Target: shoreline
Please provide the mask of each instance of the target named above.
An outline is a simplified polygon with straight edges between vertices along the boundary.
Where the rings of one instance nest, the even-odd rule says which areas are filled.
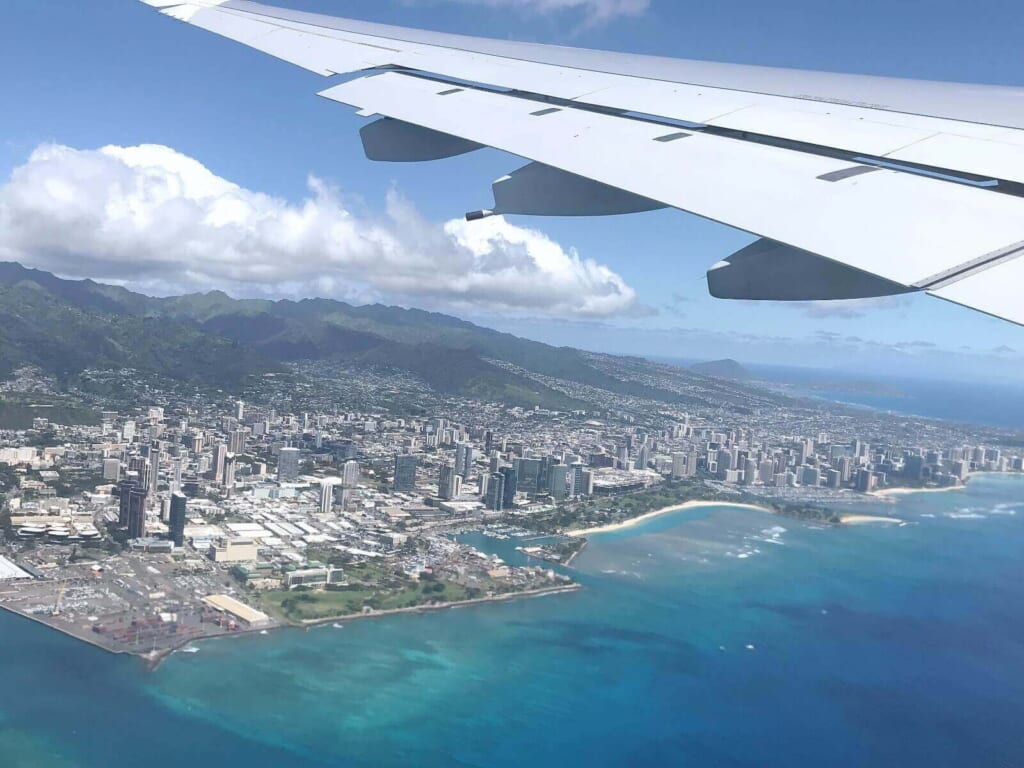
[[[292,628],[301,629],[309,629],[344,621],[352,621],[390,617],[399,615],[432,613],[452,609],[464,608],[494,603],[499,603],[578,591],[582,585],[573,583],[472,599],[438,604],[430,604],[328,617],[283,623],[269,631]]]
[[[184,648],[194,644],[198,645],[204,642],[225,640],[255,634],[263,634],[270,635],[284,630],[293,629],[307,630],[336,623],[381,618],[400,615],[432,613],[450,609],[464,608],[493,603],[509,602],[521,599],[528,599],[577,591],[582,588],[578,582],[467,600],[358,613],[298,621],[284,620],[272,626],[251,628],[226,634],[202,638],[194,638],[171,649],[163,651],[155,657],[148,654],[135,654],[131,652],[119,652],[135,656],[145,662],[149,671],[155,671],[170,657]]]
[[[5,603],[0,603],[0,609],[6,612],[32,622],[42,627],[59,632],[68,638],[85,643],[101,651],[114,655],[124,655],[133,656],[145,660],[147,655],[139,654],[126,650],[118,650],[103,645],[91,638],[73,633],[71,630],[46,621],[42,618],[17,609]]]
[[[666,507],[617,523],[584,529],[580,529],[564,532],[567,536],[578,538],[630,529],[650,520],[671,513],[693,509],[719,507],[728,507],[763,512],[774,515],[779,515],[776,511],[770,508],[751,504],[719,501],[711,501],[695,500]]]
[[[880,498],[888,498],[921,493],[941,493],[967,490],[971,480],[977,477],[993,476],[1004,477],[1022,476],[1021,471],[999,471],[977,470],[968,473],[967,479],[955,486],[941,487],[923,487],[919,488],[901,487],[888,488],[874,491],[866,495]]]
[[[142,663],[148,672],[156,671],[171,656],[187,647],[213,641],[220,641],[257,634],[270,634],[289,629],[309,629],[339,622],[383,618],[397,615],[430,613],[451,609],[465,608],[492,603],[510,602],[521,599],[529,599],[578,591],[582,586],[576,582],[535,589],[439,604],[431,604],[299,621],[285,621],[269,626],[241,629],[233,632],[183,640],[179,643],[156,652],[142,652],[108,647],[89,637],[76,634],[68,629],[48,622],[42,618],[24,612],[0,602],[0,609],[44,628],[57,631],[70,639],[84,643],[98,650],[112,655],[133,657]]]
[[[892,488],[875,491],[867,495],[879,498],[886,499],[902,496],[923,493],[941,493],[967,490],[967,483],[956,486],[928,488]]]
[[[847,526],[854,526],[878,523],[885,524],[894,524],[903,525],[906,521],[900,518],[875,515],[850,514],[850,515],[841,516],[841,520],[840,525]]]

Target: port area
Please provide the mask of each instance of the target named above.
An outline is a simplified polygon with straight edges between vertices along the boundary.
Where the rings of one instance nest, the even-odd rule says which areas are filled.
[[[111,652],[135,655],[154,662],[194,641],[275,627],[279,622],[241,602],[229,577],[200,558],[185,559],[128,553],[70,562],[47,562],[44,552],[36,552],[32,564],[5,558],[0,568],[0,607]],[[53,553],[66,559],[66,551]]]

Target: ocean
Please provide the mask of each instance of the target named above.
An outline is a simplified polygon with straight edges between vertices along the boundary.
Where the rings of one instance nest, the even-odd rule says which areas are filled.
[[[851,404],[898,414],[1004,428],[1024,430],[1024,383],[992,377],[974,381],[957,381],[896,376],[873,370],[846,370],[758,364],[744,364],[755,384],[783,384],[787,393],[832,402]],[[690,359],[650,356],[652,361],[686,367],[702,361]]]
[[[596,537],[576,563],[580,592],[511,603],[206,642],[196,654],[178,654],[153,673],[132,660],[108,655],[17,617],[0,614],[0,764],[6,768],[162,768],[166,766],[499,768],[515,766],[685,766],[716,768],[1015,766],[1024,755],[1024,583],[1024,477],[980,476],[964,491],[907,496],[852,511],[892,511],[908,525],[825,528],[726,506],[671,514],[630,530]],[[514,558],[507,540],[488,544]]]
[[[996,380],[968,382],[888,376],[869,372],[849,372],[774,366],[750,366],[751,373],[764,381],[787,384],[795,394],[831,401],[859,405],[893,413],[992,426],[1024,430],[1024,383]]]

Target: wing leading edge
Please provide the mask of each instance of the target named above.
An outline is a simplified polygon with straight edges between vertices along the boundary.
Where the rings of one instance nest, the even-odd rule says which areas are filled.
[[[720,297],[784,300],[835,299],[920,291],[1024,325],[1024,304],[1015,298],[1024,274],[1024,89],[905,81],[690,62],[461,37],[282,10],[242,0],[142,0],[169,15],[323,75],[357,74],[362,76],[319,94],[379,118],[361,131],[368,158],[392,161],[434,160],[490,146],[533,161],[494,184],[495,212],[540,215],[602,215],[675,207],[758,235],[760,241],[719,263],[708,273],[711,292]]]

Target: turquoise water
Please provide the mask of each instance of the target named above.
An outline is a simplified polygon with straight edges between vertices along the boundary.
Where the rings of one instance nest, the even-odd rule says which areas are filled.
[[[964,492],[913,495],[887,507],[912,523],[904,527],[818,528],[754,512],[725,508],[662,517],[641,528],[597,538],[578,561],[579,593],[449,612],[386,619],[206,643],[198,654],[175,656],[156,673],[145,673],[132,661],[105,655],[12,616],[0,616],[0,766],[108,768],[112,766],[481,766],[865,766],[1013,766],[1024,756],[1024,580],[1024,478],[979,477]]]

